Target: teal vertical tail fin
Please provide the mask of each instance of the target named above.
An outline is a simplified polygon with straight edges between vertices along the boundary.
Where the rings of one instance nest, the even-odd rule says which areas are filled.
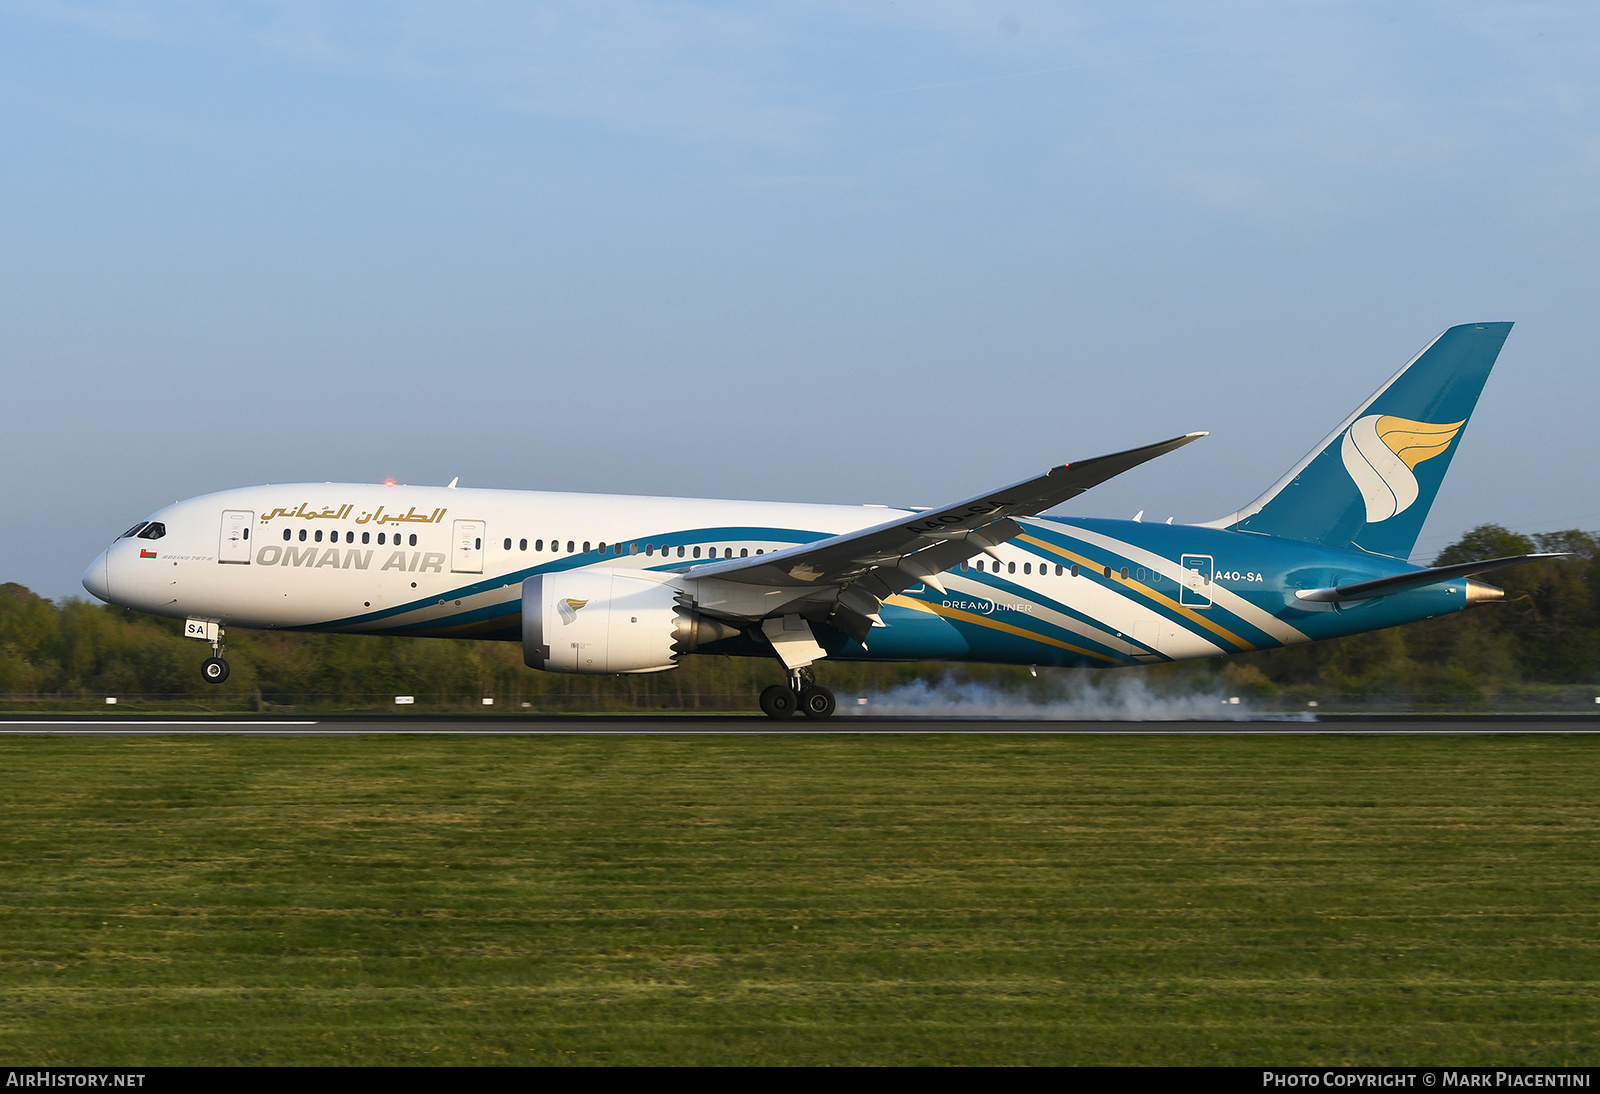
[[[1454,326],[1437,337],[1260,498],[1240,510],[1208,525],[1403,558],[1410,554],[1488,376],[1511,329],[1511,322]]]

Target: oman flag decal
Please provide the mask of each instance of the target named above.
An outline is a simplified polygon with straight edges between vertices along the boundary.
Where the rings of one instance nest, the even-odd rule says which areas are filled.
[[[139,558],[144,559],[154,559],[158,557],[156,551],[141,549]]]

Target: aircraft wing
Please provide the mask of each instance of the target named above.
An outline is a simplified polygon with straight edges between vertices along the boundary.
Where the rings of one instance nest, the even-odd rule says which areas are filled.
[[[950,505],[900,517],[880,525],[761,556],[708,563],[686,571],[688,577],[776,588],[813,588],[837,593],[822,599],[835,605],[827,620],[860,640],[877,620],[882,600],[915,584],[928,583],[941,589],[937,575],[1018,535],[1023,530],[1012,518],[1039,514],[1119,474],[1207,435],[1191,433],[1152,445],[1056,467],[1042,475]]]

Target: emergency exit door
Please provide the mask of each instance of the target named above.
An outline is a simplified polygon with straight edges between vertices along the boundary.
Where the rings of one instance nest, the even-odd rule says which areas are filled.
[[[1180,564],[1182,569],[1180,584],[1180,604],[1188,607],[1203,608],[1212,606],[1213,555],[1182,555]]]
[[[451,559],[452,573],[483,573],[485,521],[456,520],[453,524],[453,545]]]
[[[227,510],[223,512],[218,557],[219,563],[249,564],[251,560],[251,527],[255,517],[252,511]]]

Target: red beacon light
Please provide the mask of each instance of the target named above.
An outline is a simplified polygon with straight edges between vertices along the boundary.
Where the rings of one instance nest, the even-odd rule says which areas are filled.
[[[384,485],[391,488],[395,485],[395,481],[392,479],[386,479]]]

